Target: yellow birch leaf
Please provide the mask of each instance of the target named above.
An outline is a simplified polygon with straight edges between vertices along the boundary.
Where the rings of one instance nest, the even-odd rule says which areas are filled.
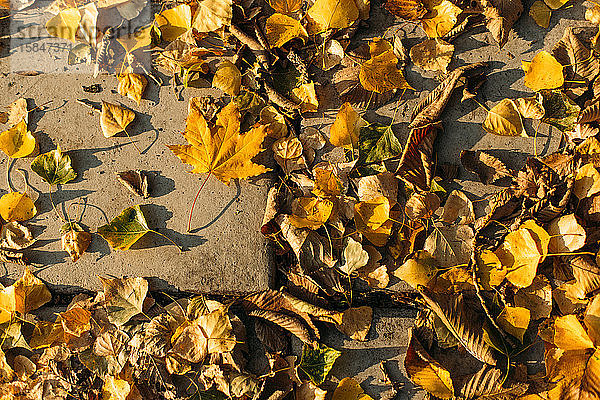
[[[296,38],[301,38],[304,40],[309,37],[306,30],[299,21],[286,15],[278,13],[275,13],[268,18],[265,25],[266,37],[271,47],[281,47],[289,41]]]
[[[323,32],[330,29],[341,29],[349,27],[352,23],[358,19],[359,15],[359,10],[354,0],[317,0],[307,12],[308,22],[308,31],[311,35]]]
[[[233,177],[241,179],[262,174],[269,170],[263,166],[254,163],[250,160],[262,150],[261,145],[266,135],[266,130],[264,126],[253,127],[248,133],[240,134],[240,112],[236,102],[231,102],[221,110],[214,125],[209,126],[204,117],[196,107],[189,108],[184,135],[189,144],[185,145],[168,145],[169,149],[185,163],[193,166],[192,173],[210,173],[227,185]]]
[[[575,315],[571,314],[556,318],[554,325],[554,344],[558,347],[564,350],[584,350],[590,348],[594,348],[594,345],[584,328]]]
[[[192,26],[196,30],[201,33],[214,31],[224,26],[227,26],[231,24],[232,16],[232,8],[233,0],[204,0],[199,2]]]
[[[301,9],[302,4],[302,0],[269,0],[269,5],[277,12],[285,14],[291,14],[296,12]]]
[[[292,89],[292,98],[296,100],[300,103],[301,109],[303,112],[308,111],[317,111],[319,104],[316,93],[315,86],[314,82],[311,82],[303,84],[300,86]]]
[[[332,400],[373,400],[369,395],[365,394],[363,390],[358,382],[352,378],[346,377],[341,380],[338,385],[333,394]]]
[[[399,267],[393,271],[393,275],[409,284],[412,287],[416,289],[419,286],[423,286],[428,287],[438,270],[436,266],[436,260],[426,251],[418,250],[413,257],[414,258],[409,259]]]
[[[25,120],[21,120],[19,123],[7,130],[0,133],[0,149],[8,156],[12,158],[20,158],[28,156],[35,150],[36,144],[35,138],[27,128]]]
[[[128,73],[117,76],[119,83],[117,89],[118,93],[131,99],[139,105],[144,91],[146,87],[148,82],[145,76],[140,74],[132,73]]]
[[[600,174],[594,166],[593,164],[589,163],[579,168],[573,186],[573,192],[579,200],[592,196],[600,191]]]
[[[527,308],[506,306],[499,315],[497,319],[498,324],[509,334],[523,342],[523,337],[526,331],[530,321],[530,310]]]
[[[126,400],[131,390],[131,386],[127,380],[121,379],[111,375],[108,375],[104,380],[104,384],[102,390],[102,398],[106,400]]]
[[[545,51],[540,51],[533,59],[530,63],[523,62],[523,68],[525,72],[525,85],[536,92],[545,89],[554,89],[562,87],[564,83],[563,66],[549,53]]]
[[[518,287],[527,287],[532,283],[537,273],[538,264],[547,253],[547,243],[545,248],[539,248],[537,243],[529,229],[521,228],[508,234],[500,247],[495,252],[502,264],[503,268],[507,270],[506,278],[513,284]]]
[[[340,180],[336,174],[332,169],[316,167],[313,172],[315,178],[314,181],[314,185],[313,194],[320,197],[340,196],[343,186]]]
[[[187,4],[180,4],[179,6],[164,10],[160,14],[156,14],[155,20],[161,32],[161,35],[163,39],[170,42],[176,39],[181,35],[191,29],[192,20],[191,7]]]
[[[62,10],[56,15],[47,21],[46,25],[46,29],[51,36],[69,40],[69,41],[76,42],[76,33],[78,29],[81,18],[81,14],[77,8],[67,8]]]
[[[329,200],[310,197],[303,197],[295,200],[292,204],[292,214],[290,217],[290,221],[295,227],[300,228],[318,229],[326,223],[330,216],[333,208],[333,203]]]
[[[107,138],[111,137],[121,132],[125,131],[127,126],[132,122],[135,117],[135,113],[133,111],[119,105],[102,101],[102,107],[100,121],[101,128],[103,135]]]
[[[358,147],[360,128],[366,126],[367,122],[354,110],[350,103],[345,102],[341,107],[337,115],[335,120],[330,129],[330,141],[334,146],[341,147],[348,149],[357,149]]]
[[[381,246],[385,245],[390,235],[393,225],[393,221],[389,219],[389,200],[385,197],[381,196],[370,200],[355,204],[355,214],[354,216],[356,228],[359,232],[363,233],[367,239],[376,246]]]
[[[45,284],[38,278],[33,275],[28,267],[26,267],[22,277],[9,287],[14,295],[14,310],[22,314],[28,313],[37,309],[51,300],[51,295]]]
[[[397,68],[398,58],[394,55],[392,50],[388,50],[378,55],[373,57],[362,64],[359,74],[360,83],[366,90],[375,92],[381,94],[394,89],[413,89],[407,82],[401,70]]]
[[[219,65],[213,77],[212,86],[221,90],[231,96],[235,96],[239,94],[241,86],[241,74],[237,66],[228,60],[224,60]]]
[[[447,68],[452,58],[454,51],[454,46],[441,39],[427,39],[422,42],[410,48],[410,59],[419,67],[426,71],[430,71],[447,73]]]
[[[17,221],[24,221],[33,218],[37,212],[34,202],[29,197],[26,193],[16,192],[11,192],[4,195],[0,198],[0,215],[6,222]]]
[[[425,32],[429,38],[436,38],[445,36],[451,30],[458,21],[458,15],[462,13],[461,9],[450,1],[448,0],[425,0],[423,3],[428,11],[421,20],[422,25]]]
[[[537,0],[531,5],[529,12],[529,16],[530,15],[537,25],[546,29],[549,27],[552,11],[544,2],[545,1]]]
[[[148,46],[152,43],[152,33],[153,25],[150,25],[126,36],[122,36],[116,39],[123,47],[128,54],[138,49]]]
[[[483,128],[489,133],[505,136],[521,136],[528,137],[525,132],[520,114],[515,103],[512,99],[504,99],[495,106],[489,110],[486,118],[483,123]]]
[[[544,0],[545,3],[550,9],[555,10],[559,9],[560,8],[567,3],[568,3],[569,0]]]

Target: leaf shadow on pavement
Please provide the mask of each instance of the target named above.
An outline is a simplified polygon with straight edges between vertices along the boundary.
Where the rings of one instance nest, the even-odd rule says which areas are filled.
[[[172,218],[173,213],[164,206],[153,204],[144,204],[140,206],[151,230],[159,232],[175,242],[184,251],[186,251],[203,244],[207,241],[203,236],[190,234],[181,233],[166,227],[166,222]],[[135,244],[131,246],[130,250],[136,250],[148,248],[153,248],[165,246],[173,246],[173,244],[163,237],[154,233],[150,232],[138,240]]]
[[[127,145],[129,143],[121,143],[106,147],[70,150],[66,153],[72,158],[73,167],[78,173],[77,177],[69,183],[79,183],[83,181],[85,173],[90,169],[98,167],[102,165],[102,161],[95,155],[98,153],[119,149]]]
[[[225,205],[221,210],[212,220],[200,227],[194,229],[189,232],[191,233],[196,233],[200,231],[208,228],[220,219],[225,213],[235,202],[239,198],[241,194],[241,186],[239,180],[236,179],[234,182],[236,188],[236,192],[231,199]],[[189,234],[185,236],[190,236]]]
[[[161,171],[153,170],[148,172],[149,178],[150,198],[156,198],[164,196],[170,193],[175,190],[175,182],[174,180],[163,175]]]

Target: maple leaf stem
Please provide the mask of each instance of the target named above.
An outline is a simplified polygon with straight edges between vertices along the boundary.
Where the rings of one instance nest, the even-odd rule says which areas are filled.
[[[175,246],[177,247],[181,254],[183,251],[184,250],[171,239],[167,236],[157,231],[153,230],[149,230],[149,232],[151,232],[163,237]]]
[[[191,222],[194,208],[198,197],[203,188],[211,174],[212,174],[212,171],[209,171],[205,179],[201,185],[193,201],[190,211],[188,221],[187,232],[191,232]]]

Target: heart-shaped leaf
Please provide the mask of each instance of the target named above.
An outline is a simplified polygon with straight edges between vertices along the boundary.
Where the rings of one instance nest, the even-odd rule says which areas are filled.
[[[31,164],[31,169],[51,185],[65,184],[77,177],[77,174],[72,167],[70,157],[62,153],[60,147],[56,149],[40,155],[35,158]]]

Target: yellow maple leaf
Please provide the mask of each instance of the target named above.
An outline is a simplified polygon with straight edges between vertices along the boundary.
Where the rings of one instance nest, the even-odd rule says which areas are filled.
[[[186,123],[186,129],[183,134],[189,144],[185,145],[169,145],[170,150],[185,163],[193,166],[192,173],[208,173],[213,175],[224,183],[228,184],[233,177],[241,179],[258,175],[269,170],[261,165],[254,163],[250,160],[262,150],[261,145],[266,134],[264,126],[254,127],[248,132],[240,134],[240,112],[236,102],[231,102],[219,112],[215,124],[210,126],[199,110],[195,106],[190,107]]]

